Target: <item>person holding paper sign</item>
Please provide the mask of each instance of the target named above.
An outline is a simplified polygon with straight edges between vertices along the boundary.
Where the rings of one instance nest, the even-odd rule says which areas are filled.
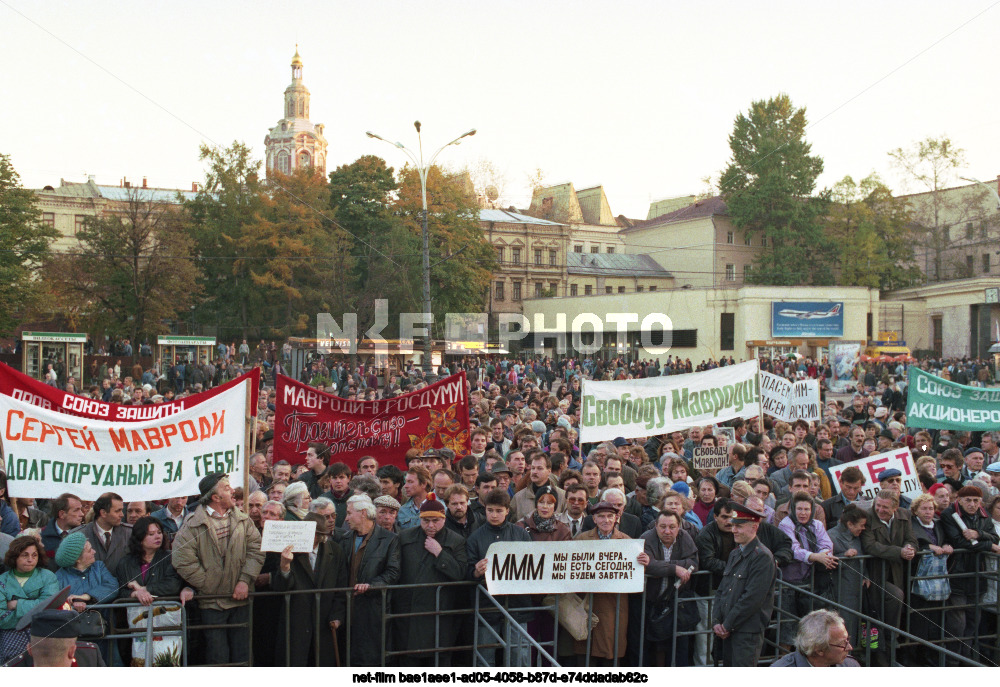
[[[346,618],[346,598],[344,592],[326,592],[318,594],[292,594],[285,597],[288,609],[282,604],[278,618],[276,664],[300,667],[316,665],[335,666],[335,656],[332,641],[324,628],[329,627],[336,629],[342,626]],[[303,522],[314,521],[316,526],[312,551],[307,553],[293,553],[291,544],[281,552],[278,574],[272,576],[271,588],[276,591],[296,591],[344,588],[348,586],[349,573],[346,558],[340,546],[329,540],[330,529],[326,517],[313,513],[308,513],[302,517]],[[291,642],[288,646],[284,640],[286,618],[289,623]],[[318,614],[321,635],[318,642],[313,634]],[[318,663],[314,652],[318,643],[320,652]]]

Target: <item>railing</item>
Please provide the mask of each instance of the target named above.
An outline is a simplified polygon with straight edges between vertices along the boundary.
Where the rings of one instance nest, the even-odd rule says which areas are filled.
[[[925,660],[932,656],[937,664],[994,665],[999,635],[994,624],[991,633],[978,633],[984,610],[1000,618],[1000,601],[982,604],[983,593],[993,585],[1000,586],[997,554],[956,551],[952,556],[971,557],[975,571],[983,561],[992,561],[990,573],[973,572],[919,577],[907,575],[907,584],[946,577],[952,581],[973,579],[973,592],[964,604],[946,602],[914,603],[910,589],[902,590],[904,599],[900,627],[894,626],[887,617],[892,598],[884,564],[877,579],[868,580],[875,591],[869,598],[875,607],[864,610],[865,583],[871,556],[844,557],[824,582],[813,565],[811,577],[797,584],[777,576],[774,611],[765,638],[761,664],[768,664],[787,651],[788,626],[794,627],[804,613],[817,607],[835,610],[845,619],[852,639],[863,652],[855,657],[869,666],[875,657],[899,666],[899,652],[919,652]],[[562,595],[555,595],[553,604],[536,603],[522,608],[509,606],[509,598],[491,596],[484,586],[471,580],[436,584],[416,584],[369,588],[367,595],[378,595],[377,605],[381,619],[377,653],[381,666],[390,666],[418,659],[437,666],[455,662],[456,656],[476,666],[490,665],[489,652],[502,651],[502,665],[559,666],[559,637],[564,630],[557,621]],[[110,631],[101,642],[146,638],[145,666],[154,665],[154,637],[182,637],[181,664],[188,665],[192,633],[214,629],[246,629],[250,665],[291,663],[291,648],[296,640],[292,625],[307,620],[291,612],[294,597],[312,595],[312,664],[323,664],[324,644],[335,640],[318,608],[331,595],[344,594],[346,623],[339,629],[341,647],[331,649],[343,666],[351,666],[352,642],[359,641],[352,629],[352,616],[358,597],[352,588],[253,592],[249,598],[249,619],[246,623],[191,624],[188,607],[182,608],[179,626],[122,630],[109,622]],[[715,592],[673,596],[673,636],[657,647],[658,652],[669,648],[670,665],[676,665],[685,639],[695,642],[695,665],[715,665],[711,649],[714,639],[711,620]],[[613,665],[618,667],[623,604],[639,612],[626,622],[638,622],[637,647],[632,647],[631,662],[649,666],[646,637],[647,596],[645,586],[642,593],[616,595],[613,623]],[[285,646],[284,657],[253,656],[254,603],[276,597],[283,599],[281,613],[267,629],[276,633],[283,626],[282,637],[275,636],[276,647]],[[433,639],[426,648],[394,647],[390,628],[400,622],[414,621],[430,617]],[[391,597],[396,590],[424,590],[435,597],[432,610],[393,613]],[[553,639],[534,638],[514,616],[520,612],[552,614]],[[680,602],[696,602],[707,614],[700,629],[681,631],[677,628]],[[956,634],[948,629],[947,616],[972,611],[973,633]],[[442,636],[446,618],[472,624],[471,637],[458,631]],[[138,607],[134,602],[90,606],[113,618],[115,610]],[[861,641],[861,629],[878,628],[879,649]],[[575,659],[590,667],[593,644],[592,631],[585,642],[585,653]],[[710,571],[695,572],[683,590],[698,589]],[[445,604],[443,594],[468,590],[468,596]],[[177,606],[178,600],[159,598],[149,608]],[[588,615],[593,611],[594,595],[584,597]],[[228,596],[200,596],[195,601],[232,598]],[[919,637],[920,623],[935,630]],[[797,608],[789,602],[789,597],[807,601]]]

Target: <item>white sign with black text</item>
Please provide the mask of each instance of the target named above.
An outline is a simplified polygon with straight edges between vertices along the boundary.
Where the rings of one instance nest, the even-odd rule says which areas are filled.
[[[498,542],[491,544],[487,552],[486,584],[492,595],[606,592],[632,593],[643,591],[644,567],[636,561],[644,546],[642,539],[610,539],[606,540],[580,540],[549,542]]]

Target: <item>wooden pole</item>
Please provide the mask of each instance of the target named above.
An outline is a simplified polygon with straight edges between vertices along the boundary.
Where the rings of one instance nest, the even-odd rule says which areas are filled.
[[[249,503],[249,481],[250,479],[249,466],[250,453],[246,450],[251,446],[251,438],[255,436],[251,405],[252,399],[252,389],[251,387],[252,379],[248,379],[246,383],[245,414],[245,419],[246,425],[244,451],[243,480],[244,501],[243,510],[247,514]]]

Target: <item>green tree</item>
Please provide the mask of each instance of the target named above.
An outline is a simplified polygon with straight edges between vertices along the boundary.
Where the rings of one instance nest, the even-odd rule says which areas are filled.
[[[836,247],[839,272],[838,283],[847,286],[864,286],[886,290],[903,288],[919,281],[920,273],[914,261],[914,248],[909,213],[904,201],[894,198],[891,191],[875,173],[857,183],[849,175],[833,186],[831,194],[832,204],[826,225],[828,234]]]
[[[56,231],[41,221],[41,214],[36,205],[35,195],[29,190],[22,188],[19,176],[13,166],[8,155],[0,153],[0,335],[10,334],[23,321],[27,310],[38,303],[41,293],[41,286],[35,278],[36,271],[49,254],[51,243],[59,236]]]
[[[199,275],[192,253],[193,241],[179,229],[182,222],[180,209],[153,201],[139,189],[129,189],[125,203],[112,213],[86,218],[82,229],[77,232],[77,244],[71,252],[53,255],[46,269],[47,279],[66,301],[77,305],[85,325],[92,330],[103,331],[112,336],[128,337],[134,342],[167,330],[165,321],[186,317],[190,306],[197,301],[200,289],[196,285]]]
[[[488,300],[488,292],[493,274],[497,268],[495,250],[484,235],[479,223],[479,207],[474,193],[467,184],[467,175],[460,173],[448,173],[435,165],[428,171],[427,186],[428,219],[430,238],[431,290],[435,332],[440,336],[444,333],[445,313],[483,312]],[[407,165],[401,172],[397,211],[411,231],[419,237],[422,231],[422,208],[420,180],[416,169]]]
[[[342,313],[355,313],[358,317],[358,345],[375,321],[377,300],[387,300],[389,309],[388,325],[381,335],[386,339],[398,337],[399,313],[411,311],[418,307],[420,290],[420,241],[394,212],[393,203],[399,188],[393,170],[379,157],[366,154],[351,164],[341,166],[329,174],[330,184],[329,202],[331,218],[349,235],[349,250],[340,252],[342,262],[337,269],[337,281],[331,294],[331,315],[343,327]]]
[[[259,243],[251,247],[246,245],[246,236],[264,211],[264,188],[259,177],[260,161],[253,159],[249,146],[235,141],[229,148],[222,149],[201,145],[199,159],[208,162],[204,184],[196,199],[185,204],[188,219],[186,230],[195,243],[196,254],[202,258],[202,276],[199,283],[203,287],[206,301],[198,310],[199,319],[217,325],[221,338],[238,336],[246,338],[262,332],[260,314],[268,303],[268,290],[252,279],[252,269],[269,256]]]
[[[964,262],[958,263],[959,270],[955,270],[955,260],[948,258],[947,251],[954,239],[965,237],[952,235],[951,226],[963,226],[970,221],[982,219],[984,203],[988,202],[988,193],[979,186],[958,192],[948,187],[955,182],[958,170],[966,165],[964,150],[955,146],[947,136],[929,137],[906,148],[896,148],[888,153],[893,166],[904,174],[907,182],[915,184],[922,192],[908,198],[914,229],[915,242],[921,255],[917,260],[930,281],[966,276]]]
[[[832,284],[830,245],[823,232],[822,221],[828,202],[826,193],[813,197],[816,180],[823,169],[822,158],[810,155],[811,145],[805,141],[806,115],[804,108],[796,109],[787,95],[782,94],[769,100],[753,102],[747,113],[738,115],[729,141],[732,157],[719,182],[720,191],[736,227],[766,238],[767,246],[752,267],[749,278],[753,283],[780,285]]]

